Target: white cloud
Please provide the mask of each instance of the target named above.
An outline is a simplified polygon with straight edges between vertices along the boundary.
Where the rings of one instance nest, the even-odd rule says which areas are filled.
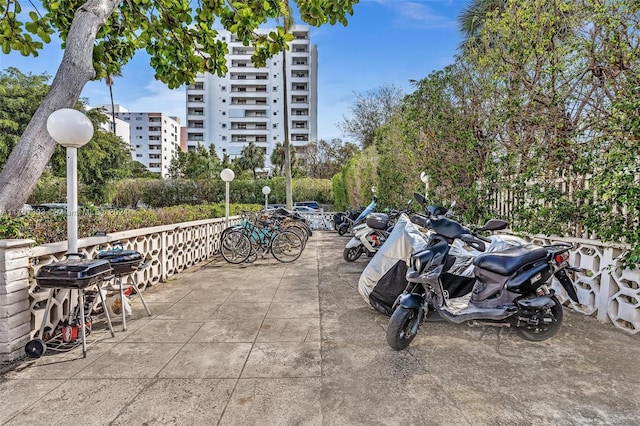
[[[457,28],[457,21],[444,14],[436,12],[428,3],[434,4],[441,3],[445,7],[452,7],[452,0],[425,0],[419,1],[413,0],[365,0],[365,2],[376,3],[384,6],[396,13],[395,25],[419,27],[425,29]]]
[[[144,87],[143,96],[130,101],[123,105],[130,111],[135,112],[161,112],[170,116],[175,116],[180,117],[182,124],[185,126],[186,92],[184,87],[176,89],[169,89],[163,82],[152,80]]]

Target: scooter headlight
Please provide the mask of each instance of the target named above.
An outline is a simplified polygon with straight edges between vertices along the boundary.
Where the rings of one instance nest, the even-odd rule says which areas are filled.
[[[433,252],[429,250],[426,250],[421,252],[416,253],[411,257],[410,261],[410,265],[412,269],[419,273],[421,273],[428,267],[430,263],[433,258]]]

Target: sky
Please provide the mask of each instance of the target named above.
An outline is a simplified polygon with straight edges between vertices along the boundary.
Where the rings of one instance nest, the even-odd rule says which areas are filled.
[[[453,63],[461,38],[458,28],[458,16],[470,0],[362,0],[354,6],[354,15],[348,18],[349,24],[345,27],[340,24],[311,27],[311,43],[318,46],[318,138],[326,140],[337,138],[348,140],[336,125],[349,115],[357,94],[364,95],[386,85],[393,85],[410,94],[413,90],[409,80],[418,80]],[[115,77],[113,86],[114,102],[133,112],[160,112],[180,117],[182,123],[186,125],[186,93],[184,88],[170,90],[163,83],[156,81],[146,53],[140,52],[122,69],[122,77]],[[15,52],[0,56],[0,69],[15,67],[25,73],[54,75],[62,58],[60,43],[57,39],[43,48],[38,57],[24,57]],[[110,104],[109,91],[103,80],[86,84],[81,96],[88,99],[90,105]],[[23,2],[23,13],[28,13],[27,2]],[[303,24],[298,18],[295,23]]]

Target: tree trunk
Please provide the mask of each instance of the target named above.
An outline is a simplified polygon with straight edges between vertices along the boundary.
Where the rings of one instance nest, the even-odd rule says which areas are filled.
[[[122,0],[90,0],[76,11],[67,37],[64,55],[49,91],[44,100],[36,111],[17,144],[11,153],[4,168],[0,174],[0,211],[17,213],[22,207],[35,188],[38,180],[48,163],[57,143],[49,135],[46,128],[47,119],[52,112],[62,108],[73,108],[80,95],[85,84],[96,76],[92,60],[95,37],[98,31]]]
[[[283,92],[284,102],[284,141],[283,145],[284,149],[284,159],[285,181],[285,192],[287,209],[293,209],[292,190],[291,159],[290,154],[289,129],[288,91],[287,82],[288,82],[287,75],[285,50],[282,50],[282,57]]]
[[[113,93],[112,88],[113,82],[111,79],[111,83],[107,86],[109,86],[110,97],[111,105],[111,111],[112,119],[113,131],[114,137],[116,134],[116,123],[115,110],[115,106],[113,97]]]

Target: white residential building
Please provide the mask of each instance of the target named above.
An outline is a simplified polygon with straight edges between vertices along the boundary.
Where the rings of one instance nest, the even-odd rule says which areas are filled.
[[[121,138],[125,142],[130,146],[130,129],[129,123],[117,117],[115,119],[115,134]],[[109,132],[113,132],[114,126],[114,121],[112,115],[112,109],[111,105],[100,105],[95,108],[101,108],[103,112],[107,117],[108,121],[100,126],[104,130]],[[129,112],[119,105],[114,105],[114,112]]]
[[[160,112],[129,112],[120,106],[116,113],[116,117],[129,125],[130,131],[130,143],[132,150],[132,158],[146,166],[150,171],[160,173],[163,177],[167,177],[171,161],[180,149],[180,121],[178,117],[171,117]]]
[[[252,48],[244,46],[234,35],[224,30],[219,30],[219,38],[229,44],[229,54],[227,58],[228,74],[223,77],[207,74],[199,75],[194,84],[187,87],[187,113],[186,140],[187,150],[192,150],[199,144],[208,147],[213,143],[220,158],[226,153],[233,159],[240,155],[241,150],[252,141],[266,151],[267,167],[271,167],[269,158],[276,144],[284,141],[284,94],[282,53],[272,57],[263,68],[255,68],[251,61]],[[318,66],[316,45],[310,44],[309,26],[296,25],[291,30],[294,36],[286,55],[287,92],[289,115],[290,143],[296,147],[302,147],[317,140],[317,74]],[[260,32],[267,33],[272,29],[261,29]]]

